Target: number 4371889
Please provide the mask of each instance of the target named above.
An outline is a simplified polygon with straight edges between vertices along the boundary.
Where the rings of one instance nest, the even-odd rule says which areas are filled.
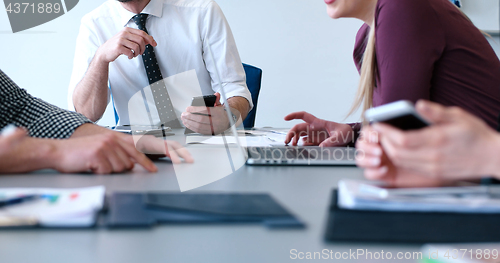
[[[19,13],[44,13],[57,13],[61,12],[61,4],[57,3],[54,4],[50,3],[37,3],[39,4],[31,3],[9,3],[9,4],[6,9],[6,10],[9,14],[14,13],[18,14]]]

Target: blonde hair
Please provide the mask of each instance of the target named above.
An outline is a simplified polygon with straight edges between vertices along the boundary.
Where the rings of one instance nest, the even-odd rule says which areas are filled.
[[[365,111],[373,106],[373,95],[376,83],[377,67],[377,62],[375,48],[375,22],[373,22],[369,33],[365,51],[362,60],[360,79],[357,92],[354,103],[348,115],[349,116],[351,115],[363,105],[363,111]]]

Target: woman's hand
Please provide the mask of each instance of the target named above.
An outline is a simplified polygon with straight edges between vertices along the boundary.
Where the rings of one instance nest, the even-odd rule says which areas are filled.
[[[338,146],[345,146],[352,142],[355,137],[354,132],[350,125],[332,122],[317,118],[311,114],[304,112],[296,112],[290,114],[285,117],[286,122],[287,121],[298,119],[305,121],[305,123],[295,125],[288,133],[285,142],[286,145],[292,142],[292,145],[296,146],[300,138],[303,137],[304,145],[309,146],[333,147]]]

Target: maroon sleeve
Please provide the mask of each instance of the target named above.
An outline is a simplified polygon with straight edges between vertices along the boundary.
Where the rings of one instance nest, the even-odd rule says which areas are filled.
[[[366,48],[367,36],[369,32],[369,28],[367,24],[363,24],[359,30],[356,36],[355,45],[353,53],[353,57],[355,65],[359,73],[361,73],[361,71],[362,59]]]
[[[376,16],[376,51],[378,67],[378,76],[377,87],[374,93],[374,107],[399,100],[409,100],[415,102],[419,99],[429,99],[434,65],[441,55],[445,47],[445,36],[436,13],[427,0],[379,0]]]

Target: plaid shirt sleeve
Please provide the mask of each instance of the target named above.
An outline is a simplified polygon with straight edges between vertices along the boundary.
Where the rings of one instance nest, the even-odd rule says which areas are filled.
[[[91,123],[91,121],[81,114],[64,110],[32,96],[22,89],[17,86],[4,72],[0,70],[0,129],[9,124],[13,124],[18,127],[23,127],[27,129],[30,136],[43,138],[64,139],[69,138],[78,127],[86,123]]]

